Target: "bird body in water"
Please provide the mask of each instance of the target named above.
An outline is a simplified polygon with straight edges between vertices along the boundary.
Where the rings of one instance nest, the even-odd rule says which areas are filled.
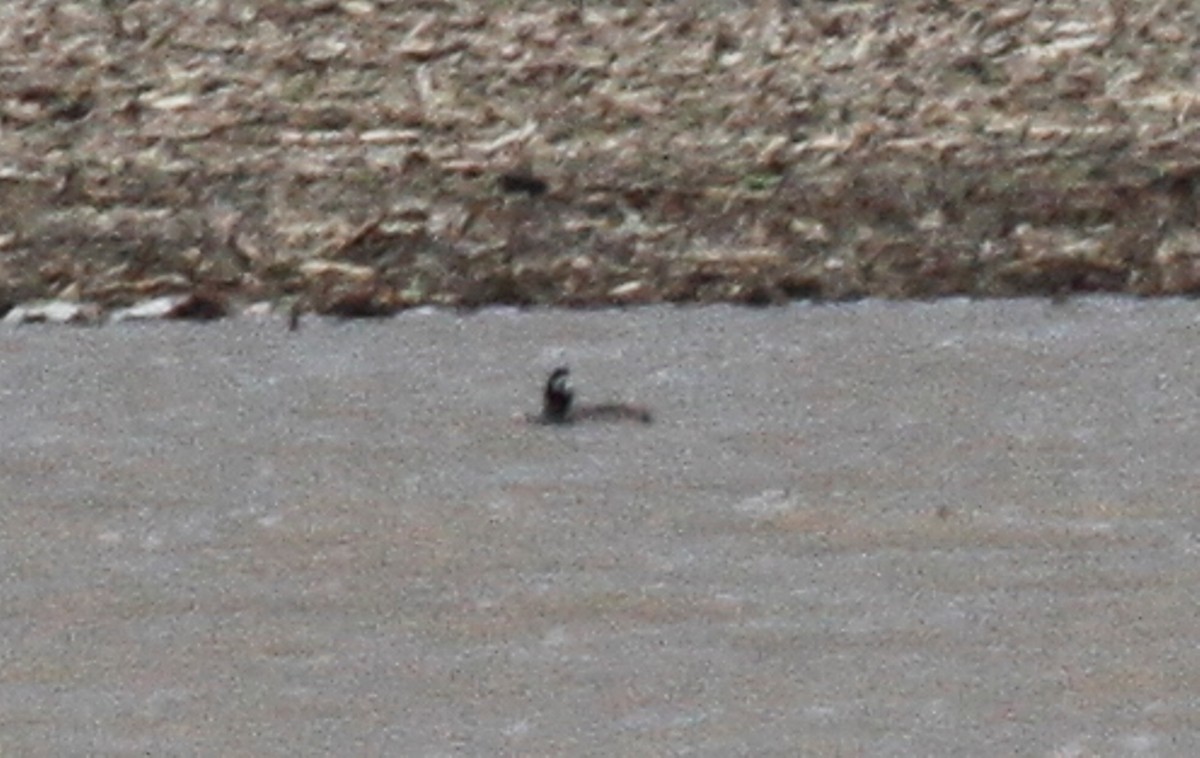
[[[543,406],[541,414],[530,419],[539,423],[563,425],[586,421],[631,421],[647,424],[652,423],[653,418],[649,410],[636,406],[619,403],[610,403],[591,405],[574,405],[574,392],[570,385],[569,378],[570,372],[567,367],[559,367],[553,370],[546,382],[543,394]]]

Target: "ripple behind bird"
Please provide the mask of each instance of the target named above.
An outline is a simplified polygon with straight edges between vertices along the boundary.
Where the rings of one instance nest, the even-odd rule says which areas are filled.
[[[563,425],[587,421],[629,421],[647,424],[652,423],[653,417],[650,411],[643,407],[621,403],[608,403],[592,405],[575,405],[574,400],[574,391],[569,382],[570,370],[564,366],[553,369],[546,382],[543,393],[543,406],[540,414],[527,417],[534,423]]]

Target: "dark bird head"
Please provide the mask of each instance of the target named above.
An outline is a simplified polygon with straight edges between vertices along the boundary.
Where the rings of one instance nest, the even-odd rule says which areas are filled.
[[[574,394],[569,382],[569,369],[565,367],[558,367],[552,371],[545,385],[543,408],[543,417],[545,421],[555,423],[562,423],[567,421],[571,410]]]

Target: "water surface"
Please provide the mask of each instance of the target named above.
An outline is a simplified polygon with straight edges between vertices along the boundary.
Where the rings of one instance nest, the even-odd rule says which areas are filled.
[[[1056,306],[1041,301],[880,303],[753,310],[726,307],[577,312],[412,313],[374,324],[309,321],[298,334],[266,321],[5,329],[0,335],[0,624],[0,753],[16,755],[1089,755],[1193,755],[1200,751],[1200,670],[1195,452],[1200,437],[1198,315],[1194,302],[1087,299]],[[546,371],[569,362],[581,400],[635,400],[655,408],[655,425],[525,426]]]

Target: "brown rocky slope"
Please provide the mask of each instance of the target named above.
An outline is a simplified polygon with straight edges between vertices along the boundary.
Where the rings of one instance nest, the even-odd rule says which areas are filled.
[[[472,307],[491,303],[590,305],[696,301],[779,302],[797,298],[992,296],[1103,290],[1148,295],[1200,291],[1200,55],[1200,11],[1189,0],[1008,2],[496,2],[380,0],[12,0],[0,7],[0,307],[43,297],[116,307],[159,294],[199,292],[216,302],[290,301],[296,308],[367,316],[425,303]]]

